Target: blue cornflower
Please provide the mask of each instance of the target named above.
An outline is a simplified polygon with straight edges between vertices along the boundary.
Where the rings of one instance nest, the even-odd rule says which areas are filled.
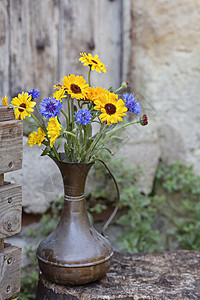
[[[40,105],[40,111],[41,115],[49,119],[52,117],[58,116],[59,115],[62,108],[62,104],[60,100],[55,100],[57,99],[53,98],[54,97],[48,98],[50,97],[43,99]]]
[[[131,112],[136,114],[136,115],[140,114],[141,110],[142,110],[141,103],[137,101],[133,94],[129,94],[127,92],[124,96],[124,101],[125,99],[126,106]]]
[[[77,123],[85,125],[88,125],[90,123],[92,116],[91,111],[90,111],[86,108],[85,110],[81,110],[81,109],[77,112],[75,114],[75,118]]]
[[[39,90],[33,89],[29,91],[28,90],[28,94],[32,96],[32,98],[37,98],[41,95],[40,94]]]

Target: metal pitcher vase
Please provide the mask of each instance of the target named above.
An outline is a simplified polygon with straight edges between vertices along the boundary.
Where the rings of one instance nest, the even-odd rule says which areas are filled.
[[[107,238],[106,238],[96,231],[89,221],[84,202],[84,194],[85,182],[89,171],[93,164],[94,163],[70,163],[54,160],[59,168],[62,175],[64,186],[64,204],[59,224],[55,230],[46,238],[40,243],[37,252],[37,256],[40,269],[47,278],[53,282],[65,285],[77,285],[84,284],[98,280],[105,275],[109,268],[111,263],[111,258],[113,254],[113,250],[110,243]]]

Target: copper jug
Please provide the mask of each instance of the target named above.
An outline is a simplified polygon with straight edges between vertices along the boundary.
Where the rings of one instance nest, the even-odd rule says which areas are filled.
[[[106,274],[110,266],[113,250],[109,241],[94,229],[89,220],[84,202],[84,191],[86,178],[89,171],[93,164],[63,162],[55,160],[55,161],[61,172],[63,180],[65,196],[64,197],[64,204],[59,224],[55,230],[46,238],[39,245],[37,252],[37,256],[40,269],[47,278],[53,282],[65,285],[75,285],[84,284],[98,280]]]

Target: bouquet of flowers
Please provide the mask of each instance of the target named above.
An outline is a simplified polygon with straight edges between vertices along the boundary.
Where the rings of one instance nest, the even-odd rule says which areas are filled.
[[[62,139],[64,142],[64,148],[65,156],[64,161],[69,162],[87,163],[92,161],[101,156],[102,150],[107,150],[112,154],[111,150],[106,147],[107,141],[118,131],[133,124],[139,123],[142,125],[148,125],[148,117],[144,114],[136,121],[130,122],[126,122],[126,117],[129,112],[139,116],[142,109],[141,105],[131,93],[124,93],[123,99],[119,98],[118,93],[127,88],[128,84],[124,81],[119,89],[112,91],[111,88],[107,90],[101,87],[91,87],[91,81],[90,79],[92,71],[105,72],[107,67],[101,62],[97,54],[93,57],[91,54],[81,53],[80,62],[89,67],[88,78],[88,84],[82,76],[71,74],[62,78],[62,84],[54,85],[55,91],[52,96],[43,99],[39,106],[34,100],[40,96],[39,90],[34,89],[20,94],[12,99],[11,104],[14,110],[15,118],[23,120],[27,117],[32,117],[38,129],[29,135],[27,144],[30,146],[36,145],[40,146],[43,145],[42,156],[47,155],[54,159],[63,160],[60,154],[59,149]],[[99,131],[94,133],[93,126],[95,122],[99,124]],[[2,100],[4,105],[8,105],[7,100],[7,95]],[[37,112],[39,117],[35,117],[34,108]],[[66,104],[67,109],[64,109],[64,101]],[[117,123],[123,123],[120,127]]]

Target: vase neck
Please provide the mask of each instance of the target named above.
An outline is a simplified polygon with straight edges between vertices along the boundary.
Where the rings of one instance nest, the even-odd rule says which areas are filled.
[[[69,196],[73,196],[69,199],[73,199],[73,197],[76,197],[80,196],[84,194],[85,184],[88,173],[93,164],[93,163],[86,164],[84,163],[71,163],[54,160],[59,168],[63,179],[64,187],[65,197]]]
[[[61,219],[65,220],[69,220],[69,218],[73,219],[77,219],[78,223],[81,219],[89,220],[88,219],[85,206],[84,195],[75,197],[65,195],[64,202],[64,204],[62,212],[62,217]]]

